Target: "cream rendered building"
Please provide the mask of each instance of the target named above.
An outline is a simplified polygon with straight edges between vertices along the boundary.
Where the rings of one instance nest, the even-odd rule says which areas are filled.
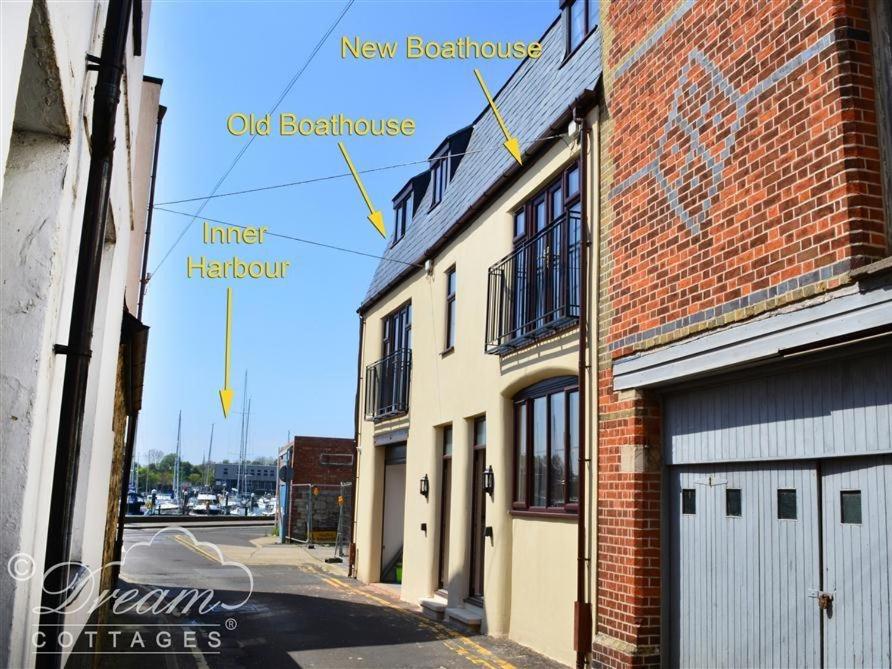
[[[60,633],[37,636],[43,570],[58,563],[49,554],[61,535],[51,529],[65,505],[70,519],[68,558],[99,575],[80,591],[56,626],[77,640],[89,616],[88,602],[97,596],[100,585],[108,587],[110,570],[98,570],[113,559],[124,466],[125,440],[138,410],[147,328],[138,321],[151,175],[159,120],[161,80],[143,76],[150,2],[0,2],[0,33],[3,45],[0,91],[0,154],[3,163],[0,203],[0,439],[0,612],[0,666],[27,667],[54,659],[37,655],[38,648],[72,650]],[[92,328],[77,472],[72,505],[64,504],[54,490],[54,482],[65,477],[58,469],[66,371],[74,356],[58,346],[70,344],[75,321],[86,317],[73,304],[79,289],[79,248],[84,234],[91,165],[99,153],[94,121],[101,112],[93,103],[99,72],[90,71],[86,55],[100,56],[106,41],[113,42],[106,20],[115,7],[127,11],[126,28],[116,31],[125,40],[120,98],[114,119],[114,158],[105,185],[109,200],[96,275],[96,305]],[[86,571],[72,569],[71,576],[87,583]]]
[[[594,272],[587,271],[580,287],[583,253],[590,268],[597,265],[591,246],[579,243],[584,226],[588,240],[597,235],[598,114],[596,90],[600,71],[600,37],[597,27],[597,3],[570,2],[542,37],[543,57],[524,61],[494,97],[512,132],[519,136],[524,154],[522,167],[504,150],[499,126],[488,108],[469,126],[449,136],[431,156],[430,170],[411,179],[394,200],[393,238],[360,310],[361,324],[357,483],[354,566],[356,577],[367,582],[400,582],[401,599],[420,604],[427,615],[509,638],[565,663],[574,662],[574,604],[577,600],[579,445],[591,453],[592,377],[586,371],[583,391],[589,399],[579,402],[580,317],[589,333],[596,332],[594,314],[584,308],[583,291],[590,299]],[[591,506],[584,503],[584,558],[591,556]],[[591,602],[593,575],[587,563],[582,577],[583,601]],[[582,476],[588,500],[594,477],[589,469]],[[579,440],[581,406],[586,437]],[[583,364],[590,364],[587,344]]]

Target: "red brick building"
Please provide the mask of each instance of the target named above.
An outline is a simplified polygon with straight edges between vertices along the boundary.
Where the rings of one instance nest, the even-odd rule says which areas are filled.
[[[595,666],[658,666],[662,657],[671,666],[886,664],[889,657],[890,598],[871,612],[862,596],[890,581],[888,543],[865,524],[857,541],[848,534],[872,508],[885,524],[889,514],[892,360],[889,351],[890,291],[889,7],[881,0],[604,1],[601,11],[605,109],[602,115],[598,364],[597,575],[593,658]],[[865,555],[874,561],[855,586],[852,567]],[[843,545],[849,557],[835,561]]]
[[[292,459],[292,484],[314,484],[319,485],[338,484],[352,480],[353,450],[353,440],[348,438],[339,438],[304,436],[297,436],[293,438]]]
[[[291,479],[288,489],[288,511],[284,536],[288,541],[334,541],[340,528],[344,545],[349,544],[349,534],[351,526],[351,510],[354,448],[353,439],[304,436],[295,436],[289,448],[281,450],[281,457],[287,460],[290,454]]]

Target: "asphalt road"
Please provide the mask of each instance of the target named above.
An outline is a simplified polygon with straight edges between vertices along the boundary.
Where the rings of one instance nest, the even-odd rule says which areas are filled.
[[[102,666],[119,668],[138,667],[164,668],[311,667],[338,669],[356,667],[379,668],[421,668],[484,667],[507,669],[514,667],[547,668],[562,667],[510,641],[465,635],[449,626],[424,619],[416,610],[377,587],[368,587],[338,574],[297,547],[268,545],[258,552],[255,541],[269,532],[269,527],[189,527],[195,539],[180,531],[157,533],[157,528],[128,528],[125,532],[126,559],[122,569],[122,591],[134,591],[104,627],[98,627]],[[189,602],[189,595],[198,592],[209,598]],[[167,603],[180,597],[179,604],[168,611]],[[245,566],[225,564],[238,558]]]

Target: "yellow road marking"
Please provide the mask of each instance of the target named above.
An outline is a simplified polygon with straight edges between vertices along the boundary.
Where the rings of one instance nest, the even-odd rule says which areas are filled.
[[[349,584],[330,578],[323,578],[324,581],[363,596],[380,605],[412,618],[422,627],[434,632],[436,636],[446,647],[474,664],[492,669],[517,669],[513,664],[496,656],[493,652],[478,644],[471,639],[435,621],[430,621],[414,611],[405,609],[390,601]],[[464,644],[467,648],[456,645],[454,641]]]
[[[183,546],[201,555],[207,559],[217,564],[220,564],[220,560],[216,556],[200,547],[182,535],[177,535],[173,539]]]

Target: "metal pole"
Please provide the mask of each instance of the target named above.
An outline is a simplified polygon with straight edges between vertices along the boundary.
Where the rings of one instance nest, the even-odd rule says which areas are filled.
[[[587,368],[586,360],[587,346],[587,321],[588,247],[589,243],[587,226],[589,222],[588,209],[588,129],[584,113],[577,119],[580,129],[581,144],[580,151],[580,198],[581,202],[579,292],[579,342],[578,381],[579,391],[578,432],[579,436],[578,459],[579,482],[578,487],[576,610],[576,668],[583,669],[586,665],[586,660],[591,644],[591,605],[586,600],[586,528],[585,524],[586,434],[586,390]]]
[[[348,559],[348,577],[355,576],[356,549],[355,536],[355,512],[358,487],[358,463],[359,451],[358,446],[360,430],[360,399],[362,380],[363,343],[365,319],[360,313],[359,318],[359,325],[355,400],[354,413],[354,430],[352,476],[350,524],[350,545]]]
[[[49,568],[69,562],[84,418],[87,386],[102,256],[108,215],[110,184],[115,143],[115,122],[120,96],[120,86],[125,64],[128,27],[132,3],[128,0],[109,0],[94,96],[91,136],[91,153],[74,286],[67,346],[55,346],[55,352],[67,356],[60,407],[59,423],[49,507],[52,511],[49,515],[43,573]],[[62,657],[58,634],[65,594],[63,589],[70,584],[71,574],[56,568],[43,590],[41,601],[43,608],[39,629],[46,644],[36,656],[39,667],[59,667]]]

